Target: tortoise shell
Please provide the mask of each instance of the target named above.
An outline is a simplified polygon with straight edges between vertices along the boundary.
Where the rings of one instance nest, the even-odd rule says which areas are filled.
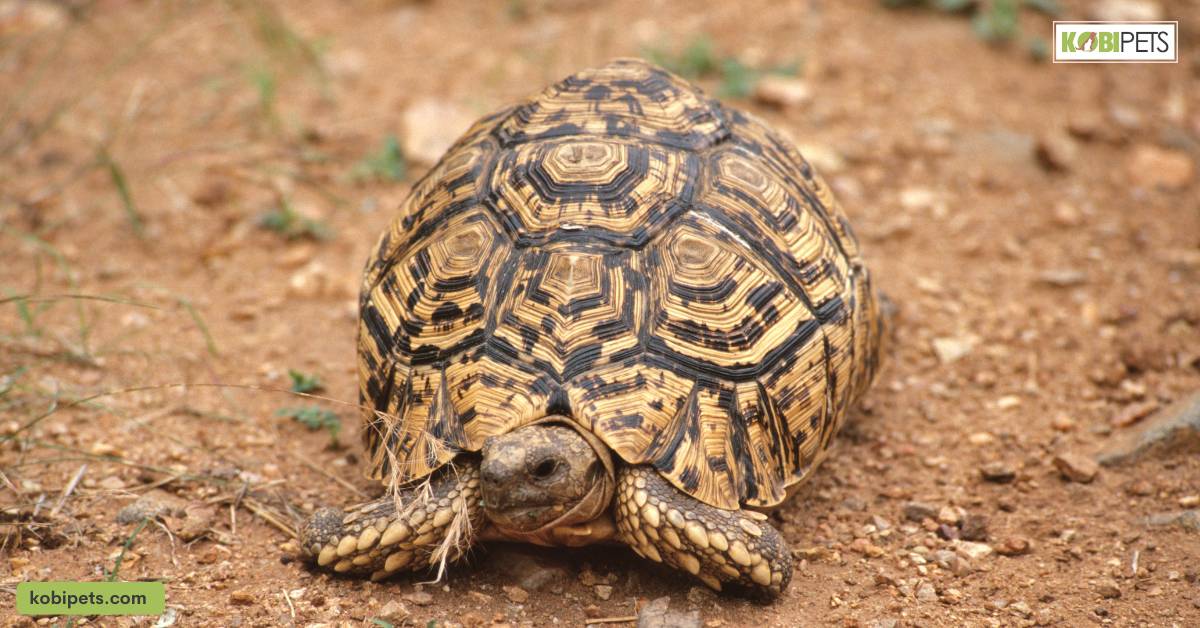
[[[679,489],[716,508],[772,507],[817,464],[852,404],[868,386],[877,368],[881,324],[874,290],[845,215],[827,186],[791,143],[751,116],[710,99],[692,84],[642,61],[622,60],[568,77],[529,101],[477,121],[415,187],[366,266],[360,301],[359,368],[370,476],[395,486],[423,478],[461,452],[479,452],[486,437],[502,434],[552,414],[566,415],[628,463],[651,465]]]

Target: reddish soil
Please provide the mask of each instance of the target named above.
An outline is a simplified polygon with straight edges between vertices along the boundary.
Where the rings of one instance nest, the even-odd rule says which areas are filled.
[[[152,488],[172,496],[189,515],[148,526],[135,537],[119,571],[122,579],[164,579],[178,625],[363,625],[404,605],[412,625],[583,625],[586,616],[623,617],[647,600],[671,595],[673,608],[698,610],[705,626],[890,625],[1200,625],[1200,533],[1179,527],[1146,527],[1144,517],[1189,506],[1200,491],[1200,461],[1194,455],[1154,456],[1131,466],[1101,469],[1091,483],[1066,481],[1051,461],[1058,454],[1090,455],[1137,425],[1112,425],[1134,405],[1149,411],[1200,389],[1200,63],[1196,40],[1183,38],[1181,63],[1169,65],[1056,65],[1031,61],[1021,42],[997,47],[980,42],[965,18],[924,10],[886,10],[874,2],[738,2],[701,10],[692,2],[424,2],[284,3],[283,22],[260,18],[254,3],[156,3],[107,0],[70,15],[56,6],[0,4],[0,298],[35,296],[0,304],[0,504],[5,512],[0,615],[9,615],[17,581],[102,578],[136,527],[115,522],[116,513]],[[275,412],[312,402],[263,389],[287,389],[289,368],[319,375],[329,398],[355,400],[356,280],[376,236],[425,166],[411,161],[404,182],[356,181],[349,173],[402,127],[403,111],[426,98],[475,118],[581,68],[655,48],[677,50],[704,33],[719,51],[761,67],[801,59],[812,102],[786,110],[734,99],[795,137],[841,195],[881,286],[901,308],[893,348],[876,386],[822,469],[774,519],[799,557],[791,589],[773,605],[717,595],[622,551],[482,548],[436,585],[403,578],[375,584],[318,574],[289,559],[291,538],[260,515],[356,501],[379,489],[361,477],[356,412],[346,405],[324,404],[344,419],[340,445]],[[971,527],[986,518],[985,544],[1014,554],[960,559],[935,520],[965,513]],[[327,226],[327,239],[286,238],[257,224],[284,197],[299,214]],[[541,590],[504,590],[533,569],[557,576]],[[1172,2],[1165,13],[1187,25],[1200,22],[1196,3]],[[991,462],[1016,474],[1008,484],[983,481],[980,469]],[[1025,10],[1025,32],[1047,35],[1050,17]],[[934,507],[930,521],[907,521],[905,504],[915,500]],[[1064,2],[1063,18],[1087,18],[1089,2]],[[152,619],[93,618],[97,625],[151,625]],[[967,353],[953,362],[939,359],[935,347]],[[116,179],[125,181],[136,221],[123,203]],[[71,299],[61,295],[97,295],[114,301]]]

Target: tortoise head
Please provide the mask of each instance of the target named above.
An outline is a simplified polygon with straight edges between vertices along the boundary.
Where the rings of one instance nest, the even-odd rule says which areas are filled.
[[[553,528],[591,521],[609,507],[614,485],[610,458],[606,448],[551,416],[545,421],[525,426],[506,434],[487,438],[483,443],[481,469],[484,510],[490,521],[509,536],[533,540]]]

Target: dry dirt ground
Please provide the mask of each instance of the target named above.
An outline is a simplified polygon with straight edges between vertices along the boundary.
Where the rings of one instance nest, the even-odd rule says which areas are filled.
[[[625,617],[662,595],[706,626],[1200,625],[1200,531],[1144,524],[1147,517],[1197,507],[1200,461],[1194,454],[1156,455],[1126,467],[1102,468],[1089,484],[1063,478],[1053,458],[1089,455],[1139,426],[1138,417],[1200,389],[1200,67],[1197,2],[1142,3],[1184,22],[1183,59],[1175,65],[1056,65],[1032,60],[1023,38],[1005,47],[983,43],[965,18],[927,9],[891,10],[869,1],[725,2],[703,9],[688,1],[349,2],[225,3],[109,2],[0,3],[0,504],[3,508],[0,616],[14,626],[13,590],[24,579],[102,579],[129,542],[118,574],[121,579],[165,579],[170,612],[161,625],[373,625],[583,625],[588,617]],[[356,413],[351,406],[288,396],[289,369],[321,377],[322,396],[354,401],[357,276],[371,246],[446,131],[574,71],[615,57],[684,49],[706,35],[715,51],[757,68],[799,62],[811,98],[782,110],[749,98],[731,99],[791,134],[834,185],[856,226],[879,284],[902,310],[887,366],[826,465],[774,519],[798,556],[791,590],[773,605],[710,594],[687,579],[636,560],[628,551],[481,549],[436,585],[403,578],[374,584],[316,574],[291,559],[290,520],[323,503],[347,504],[379,489],[361,478]],[[345,423],[338,440],[277,412],[310,404],[334,412]],[[116,522],[117,513],[147,493],[172,509],[144,528]],[[1051,17],[1023,8],[1022,31],[1047,36]],[[384,146],[396,136],[408,171],[396,182]],[[1089,17],[1091,3],[1063,2],[1063,17]],[[152,625],[156,619],[90,618],[98,625]],[[711,92],[723,89],[720,73],[700,81]]]

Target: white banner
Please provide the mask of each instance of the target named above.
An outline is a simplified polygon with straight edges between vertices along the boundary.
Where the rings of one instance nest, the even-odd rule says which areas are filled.
[[[1178,63],[1178,21],[1144,22],[1054,21],[1053,62],[1061,63]]]

